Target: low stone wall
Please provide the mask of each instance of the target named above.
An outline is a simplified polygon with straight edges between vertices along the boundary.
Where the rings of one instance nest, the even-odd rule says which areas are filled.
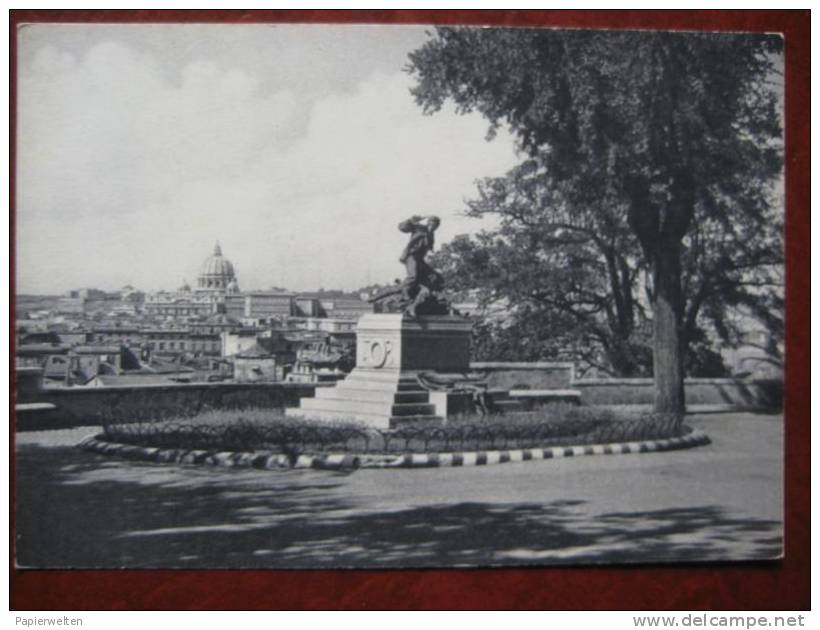
[[[18,367],[15,368],[15,381],[16,385],[14,393],[16,402],[25,403],[35,402],[38,400],[43,378],[43,368],[39,367]]]
[[[687,407],[710,407],[742,410],[747,409],[780,408],[782,404],[782,383],[773,381],[751,381],[723,378],[694,378],[685,380],[685,396]],[[582,405],[652,405],[654,401],[654,393],[653,380],[648,378],[632,378],[628,379],[585,379],[573,381],[572,388],[581,392]]]
[[[147,414],[185,414],[210,409],[231,409],[254,408],[281,409],[298,405],[299,398],[313,396],[316,386],[312,384],[292,383],[194,383],[188,384],[101,387],[97,388],[44,388],[37,393],[37,403],[51,403],[56,408],[46,414],[25,412],[17,414],[17,430],[24,430],[100,424],[107,420],[116,419],[121,421],[136,420]]]
[[[16,429],[29,430],[100,424],[109,419],[126,420],[130,417],[136,420],[147,415],[169,415],[191,413],[207,409],[233,409],[252,408],[281,409],[298,406],[300,397],[313,397],[317,385],[309,383],[203,383],[87,388],[72,388],[40,387],[40,369],[16,369],[16,402],[20,407],[16,414]],[[516,390],[519,398],[529,390],[573,390],[580,393],[580,403],[584,405],[623,405],[652,406],[654,394],[652,379],[592,379],[572,380],[573,373],[572,364],[552,363],[471,363],[471,370],[486,372],[492,390]],[[778,381],[749,381],[730,379],[686,379],[686,403],[691,409],[710,408],[715,410],[782,409],[783,382]]]
[[[469,364],[471,370],[488,375],[488,385],[490,389],[520,390],[525,389],[541,390],[554,389],[567,389],[571,388],[574,376],[574,367],[573,363],[551,362],[473,362]]]

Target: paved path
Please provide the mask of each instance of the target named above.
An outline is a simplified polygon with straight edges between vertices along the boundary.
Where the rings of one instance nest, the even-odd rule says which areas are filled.
[[[183,467],[122,461],[79,451],[71,447],[94,428],[17,434],[17,563],[26,567],[371,567],[681,561],[770,558],[780,555],[782,512],[782,416],[743,414],[696,415],[687,422],[708,432],[713,444],[687,451],[543,461],[463,469],[361,470],[350,475],[309,470],[284,472]]]

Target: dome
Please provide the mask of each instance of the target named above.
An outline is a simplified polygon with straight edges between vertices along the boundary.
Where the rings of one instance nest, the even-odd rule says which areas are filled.
[[[198,289],[217,289],[224,290],[235,277],[234,269],[232,264],[227,258],[223,257],[219,243],[217,241],[212,255],[203,262],[197,282]]]
[[[234,270],[231,262],[223,256],[218,242],[214,249],[213,255],[207,258],[202,265],[200,275],[205,276],[221,276],[229,278],[234,278]]]

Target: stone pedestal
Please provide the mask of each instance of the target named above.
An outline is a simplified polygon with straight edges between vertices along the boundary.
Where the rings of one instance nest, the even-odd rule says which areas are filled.
[[[429,371],[465,373],[469,371],[471,322],[456,316],[422,316],[411,320],[400,314],[367,314],[360,318],[357,328],[357,367],[333,388],[317,388],[315,397],[301,399],[299,408],[288,409],[286,414],[300,417],[331,420],[356,420],[378,428],[394,428],[402,423],[419,421],[442,422],[445,411],[430,398],[430,393],[418,384],[416,374]]]

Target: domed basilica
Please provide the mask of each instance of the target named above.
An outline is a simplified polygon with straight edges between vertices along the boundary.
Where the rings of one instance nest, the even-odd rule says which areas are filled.
[[[165,318],[187,318],[223,312],[225,296],[229,294],[238,294],[240,291],[233,264],[223,256],[219,243],[217,241],[212,254],[203,262],[194,290],[186,282],[176,291],[162,291],[146,296],[145,306],[146,312]]]
[[[222,255],[221,247],[217,241],[214,249],[213,254],[203,262],[200,273],[198,277],[196,291],[199,292],[209,292],[238,293],[239,289],[232,263]]]

